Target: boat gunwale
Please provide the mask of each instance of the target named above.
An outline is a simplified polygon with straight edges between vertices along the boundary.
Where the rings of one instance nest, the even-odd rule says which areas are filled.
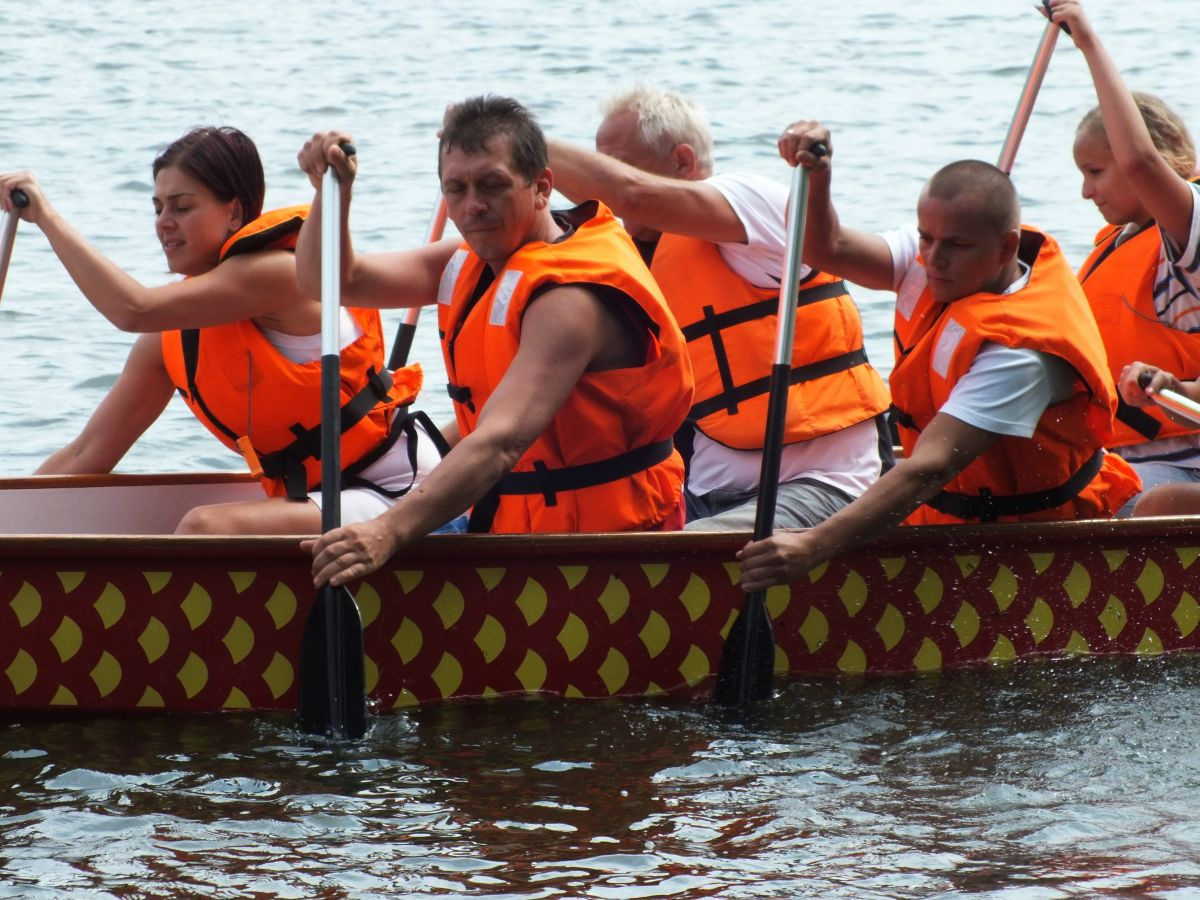
[[[999,550],[1003,547],[1098,542],[1106,544],[1135,544],[1145,540],[1173,540],[1194,535],[1200,546],[1199,516],[1175,516],[1132,519],[966,525],[905,526],[895,528],[845,554],[885,555],[930,549],[964,553]],[[730,556],[753,537],[749,532],[694,532],[680,531],[577,534],[549,533],[514,535],[469,534],[428,536],[399,551],[393,558],[394,563],[425,559],[472,558],[587,557],[622,555],[689,557],[714,552]],[[163,535],[53,534],[0,535],[0,559],[72,554],[116,557],[189,555],[207,558],[245,556],[283,558],[303,556],[299,543],[313,535],[193,536]]]

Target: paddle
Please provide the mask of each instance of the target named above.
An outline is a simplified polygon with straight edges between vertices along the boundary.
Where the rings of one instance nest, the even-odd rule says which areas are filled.
[[[364,652],[361,618],[355,599],[346,587],[323,586],[317,594],[304,629],[300,650],[298,696],[298,720],[304,731],[351,739],[360,738],[366,731]],[[322,529],[325,533],[340,526],[340,338],[339,333],[341,268],[340,261],[340,181],[330,166],[322,177],[321,286],[322,321],[321,396]],[[345,143],[340,146],[348,156],[355,152],[353,145]]]
[[[1164,389],[1152,394],[1153,398],[1159,406],[1185,418],[1196,424],[1200,424],[1200,404],[1177,392],[1168,389]],[[1143,389],[1148,388],[1153,376],[1148,372],[1143,372],[1139,375],[1138,382]]]
[[[14,210],[5,214],[3,222],[0,226],[0,294],[2,294],[4,284],[13,248],[19,215]],[[18,188],[13,190],[11,197],[14,206],[21,208],[28,206],[29,201],[25,192]]]
[[[397,333],[388,362],[388,368],[393,371],[406,365],[414,338],[420,307],[410,307],[405,312]],[[438,198],[425,235],[425,243],[430,244],[439,241],[442,237],[447,216],[447,211],[445,201],[439,188]]]
[[[754,535],[756,541],[769,538],[773,532],[793,349],[795,321],[809,188],[808,169],[798,165],[793,168],[788,217],[787,249],[777,312],[775,357],[771,375]],[[715,701],[726,706],[742,706],[770,695],[774,669],[774,644],[773,631],[765,600],[765,591],[758,591],[747,595],[740,613],[731,627],[723,647],[715,687]],[[824,144],[815,144],[811,150],[818,158],[827,154]]]
[[[1051,59],[1058,35],[1059,27],[1049,20],[1040,41],[1006,137],[997,165],[1006,174],[1010,176],[1019,145],[1032,112],[1033,106]],[[1049,5],[1047,0],[1042,0],[1048,17]],[[1070,34],[1069,29],[1064,25],[1061,29]]]

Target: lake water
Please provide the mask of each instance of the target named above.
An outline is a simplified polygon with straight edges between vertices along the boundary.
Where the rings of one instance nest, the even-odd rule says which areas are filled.
[[[362,745],[317,745],[295,733],[289,716],[0,719],[0,896],[215,897],[999,897],[1200,897],[1200,755],[1200,661],[1162,659],[1041,662],[916,678],[792,682],[751,722],[724,721],[700,707],[633,703],[500,702],[433,709],[380,720]],[[792,119],[819,118],[834,127],[836,203],[846,223],[881,230],[910,220],[923,179],[956,157],[996,158],[1044,25],[1029,2],[778,4],[764,0],[529,4],[516,2],[305,4],[116,0],[103,4],[32,4],[0,1],[7,126],[0,135],[0,168],[33,168],[55,206],[103,251],[147,284],[167,278],[152,226],[150,162],[161,147],[196,124],[236,124],[257,140],[267,169],[269,206],[305,201],[311,195],[294,155],[311,131],[337,126],[353,132],[361,155],[352,225],[359,249],[388,249],[418,242],[435,199],[435,131],[446,103],[485,91],[513,94],[535,110],[551,134],[590,143],[603,96],[635,79],[673,87],[702,100],[712,117],[719,168],[789,178],[773,140]],[[132,338],[111,328],[80,296],[36,229],[22,225],[0,311],[0,475],[23,475],[72,437],[113,382]],[[1061,39],[1014,169],[1028,221],[1057,234],[1073,263],[1081,261],[1101,220],[1080,191],[1069,149],[1076,122],[1095,101],[1082,59]],[[1096,0],[1087,6],[1132,86],[1161,93],[1194,127],[1200,123],[1200,70],[1188,31],[1195,0]],[[124,472],[236,468],[236,461],[175,404],[120,465]],[[889,369],[890,298],[859,291],[871,353],[880,369]],[[429,369],[425,406],[436,418],[448,415],[434,327],[425,316],[414,353]]]

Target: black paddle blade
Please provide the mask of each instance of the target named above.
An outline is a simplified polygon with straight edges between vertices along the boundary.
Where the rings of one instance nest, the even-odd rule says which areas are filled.
[[[742,706],[770,697],[772,689],[775,653],[773,631],[763,592],[748,594],[741,612],[732,626],[724,644],[716,681],[714,699],[718,704],[729,707]]]
[[[298,693],[298,717],[301,728],[306,732],[350,739],[361,738],[366,730],[366,707],[362,624],[357,604],[347,588],[326,586],[318,592],[305,625],[300,650]]]

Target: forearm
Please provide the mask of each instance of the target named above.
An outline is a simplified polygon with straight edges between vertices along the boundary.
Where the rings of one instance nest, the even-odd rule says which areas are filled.
[[[69,223],[55,212],[47,211],[37,222],[65,269],[91,304],[115,326],[125,331],[139,331],[149,305],[148,289],[105,257],[94,247]]]
[[[912,465],[910,461],[902,461],[869,487],[860,497],[808,533],[821,557],[817,564],[870,541],[888,529],[900,524],[913,511],[939,491],[953,476]]]
[[[623,214],[618,207],[622,205],[622,164],[613,158],[554,139],[547,139],[550,156],[550,166],[554,176],[554,188],[575,204],[588,199],[600,199],[619,216]]]
[[[389,526],[402,546],[427,534],[470,508],[502,477],[510,471],[521,454],[514,449],[505,450],[502,443],[478,432],[457,441],[452,453],[439,463],[421,483],[385,514]]]

